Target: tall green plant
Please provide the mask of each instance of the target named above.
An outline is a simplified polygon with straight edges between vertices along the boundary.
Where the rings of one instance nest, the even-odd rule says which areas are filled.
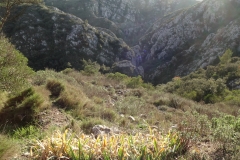
[[[17,50],[15,48],[6,38],[0,35],[0,90],[9,92],[14,93],[16,93],[22,90],[26,87],[28,86],[28,79],[33,73],[32,69],[27,66],[27,64],[28,60]]]
[[[225,64],[229,62],[231,59],[233,52],[229,49],[227,50],[226,51],[220,58],[220,62],[221,64]]]

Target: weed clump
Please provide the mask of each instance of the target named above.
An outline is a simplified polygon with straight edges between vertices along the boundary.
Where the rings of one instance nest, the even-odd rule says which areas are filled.
[[[14,141],[10,138],[4,135],[1,135],[0,133],[0,159],[9,159],[9,157],[10,157],[15,154],[16,154],[18,149],[19,149],[19,146],[18,146],[16,141]]]
[[[58,158],[62,156],[72,159],[83,159],[87,160],[94,159],[156,159],[171,159],[177,156],[186,152],[189,148],[189,141],[176,132],[169,132],[168,134],[164,134],[150,130],[150,132],[146,134],[138,133],[135,135],[122,134],[114,135],[105,135],[97,137],[96,139],[90,136],[83,134],[78,135],[80,136],[74,136],[71,132],[70,134],[67,130],[63,133],[58,131],[52,135],[52,139],[48,138],[42,141],[37,141],[34,146],[35,150],[35,155],[39,157],[45,157],[46,159],[50,157],[56,157]]]
[[[86,119],[86,120],[82,122],[81,126],[81,130],[82,129],[84,133],[89,134],[91,133],[91,128],[92,130],[93,126],[97,125],[101,125],[104,124],[103,120],[95,118],[88,118],[90,119]]]
[[[51,93],[53,97],[58,97],[61,93],[62,92],[63,92],[65,88],[63,84],[60,82],[54,79],[51,79],[47,81],[46,87]]]
[[[35,92],[33,88],[30,88],[23,91],[17,95],[7,100],[6,104],[4,106],[0,112],[0,121],[3,125],[5,122],[9,122],[15,124],[20,124],[25,125],[25,124],[33,122],[35,115],[40,109],[43,102],[42,98],[36,93]]]

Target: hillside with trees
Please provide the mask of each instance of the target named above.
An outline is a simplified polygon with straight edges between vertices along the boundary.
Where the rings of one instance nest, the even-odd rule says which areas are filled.
[[[175,71],[173,65],[166,66],[169,70],[156,66],[165,62],[161,59],[145,62],[140,61],[138,51],[142,50],[141,46],[156,30],[154,29],[160,21],[154,24],[147,35],[141,39],[139,46],[131,47],[112,32],[107,29],[99,29],[92,26],[86,21],[53,7],[49,7],[42,4],[36,5],[34,1],[17,1],[16,6],[10,9],[11,14],[6,17],[3,13],[8,10],[1,10],[1,22],[3,31],[0,35],[0,159],[7,160],[17,159],[22,160],[34,159],[47,160],[55,159],[68,160],[170,160],[178,159],[199,160],[239,159],[240,155],[240,58],[238,57],[237,42],[238,34],[231,39],[226,36],[227,41],[222,41],[217,44],[215,40],[216,36],[220,34],[220,30],[215,34],[204,40],[206,46],[230,42],[220,50],[216,50],[214,63],[193,70],[187,65],[192,70],[182,76],[173,74],[166,71]],[[176,14],[184,12],[184,16],[201,5],[215,8],[215,0],[205,0],[192,8],[166,15],[161,21],[160,29],[164,24],[168,25],[174,21]],[[145,79],[149,74],[143,71],[146,67],[164,71],[167,77],[158,77],[167,83],[155,85]],[[192,56],[189,49],[180,62],[178,55],[171,60],[177,64],[185,65],[184,60],[190,60]],[[16,4],[9,0],[0,3],[3,8],[7,9],[8,4]],[[230,30],[231,26],[237,26],[237,20],[228,24],[225,29]],[[232,36],[238,31],[237,27],[233,27]],[[231,41],[233,45],[221,52]],[[224,0],[219,5],[230,4]],[[232,0],[233,5],[240,2],[236,0]],[[224,29],[220,35],[226,35]],[[163,33],[158,30],[160,38]],[[172,16],[172,21],[166,20]],[[224,26],[227,21],[221,21]],[[26,2],[34,4],[21,4]],[[15,19],[10,18],[17,15]],[[190,62],[195,63],[197,59]],[[179,25],[181,21],[174,27]]]

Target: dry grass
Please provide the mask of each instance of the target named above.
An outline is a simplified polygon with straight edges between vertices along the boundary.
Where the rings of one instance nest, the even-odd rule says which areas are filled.
[[[54,79],[48,79],[47,81],[46,88],[51,92],[51,96],[56,97],[58,97],[65,89],[64,85],[58,80]]]
[[[0,90],[0,111],[4,106],[4,105],[7,100],[7,93],[5,92],[1,92]]]
[[[0,159],[5,160],[9,159],[13,159],[15,155],[16,156],[20,151],[20,146],[14,141],[8,137],[4,135],[0,134]]]
[[[122,134],[116,135],[107,135],[96,138],[96,139],[92,136],[87,135],[83,134],[77,135],[70,133],[67,130],[63,133],[57,131],[50,137],[40,141],[33,142],[32,150],[33,152],[32,157],[39,159],[47,159],[51,157],[60,158],[70,158],[75,160],[80,159],[141,159],[169,159],[174,157],[187,151],[189,146],[188,145],[188,141],[179,135],[178,133],[170,132],[167,134],[163,134],[159,132],[155,132],[151,130],[146,134],[138,133],[135,135]]]
[[[141,158],[140,154],[147,153],[146,155],[152,156],[156,158],[157,153],[152,151],[149,145],[153,143],[149,141],[151,134],[147,133],[149,126],[160,131],[162,136],[166,137],[169,128],[176,128],[182,133],[192,139],[193,143],[204,140],[209,140],[211,131],[211,118],[217,117],[223,112],[230,114],[237,114],[239,107],[235,106],[232,109],[230,105],[222,104],[215,104],[207,105],[203,103],[198,103],[170,93],[165,93],[159,89],[149,89],[141,87],[133,89],[127,87],[123,82],[108,78],[104,75],[96,74],[89,76],[85,75],[80,72],[73,70],[69,70],[58,73],[50,70],[39,73],[40,79],[39,83],[35,86],[36,91],[40,94],[47,106],[50,105],[55,105],[62,108],[75,117],[74,124],[69,127],[79,133],[80,128],[84,133],[89,134],[91,129],[94,125],[103,124],[110,126],[118,126],[119,129],[133,136],[141,137],[140,132],[147,140],[146,148],[135,143],[132,148],[125,147],[129,150],[120,150],[121,146],[111,146],[119,149],[116,151],[108,152],[110,148],[105,148],[101,150],[102,146],[96,144],[99,150],[92,152],[83,149],[85,145],[91,146],[87,141],[95,144],[95,139],[88,135],[80,134],[87,139],[82,139],[76,138],[74,134],[66,134],[72,136],[68,141],[65,151],[61,148],[56,147],[51,149],[48,143],[58,146],[54,141],[63,145],[60,139],[64,137],[62,133],[54,133],[52,138],[39,142],[38,147],[34,150],[37,158],[53,156],[65,156],[74,159],[79,159],[79,150],[85,159],[91,159],[91,156],[104,159],[115,158],[119,156],[121,152],[125,159],[128,154],[134,159]],[[52,91],[56,89],[61,88],[54,97],[49,98],[50,92],[46,89],[50,82],[54,84],[47,88]],[[111,138],[119,139],[124,138],[129,140],[130,135],[123,134]],[[104,137],[109,146],[110,142],[108,137]],[[158,141],[163,141],[158,137],[160,133],[156,132]],[[198,155],[190,154],[189,157],[197,157]],[[135,148],[136,154],[130,151]],[[128,117],[132,116],[135,120]],[[45,145],[45,151],[42,149]],[[101,144],[102,145],[103,142],[101,138]],[[167,156],[167,152],[163,152]],[[79,139],[81,145],[79,146]],[[71,143],[70,147],[67,145]]]
[[[36,93],[38,93],[43,100],[43,102],[41,106],[39,106],[40,110],[42,110],[50,108],[52,104],[51,103],[49,96],[51,95],[50,91],[48,90],[43,86],[34,86],[34,91],[35,89]]]

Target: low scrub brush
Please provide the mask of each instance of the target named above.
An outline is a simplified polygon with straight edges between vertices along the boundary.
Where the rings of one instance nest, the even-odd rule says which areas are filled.
[[[63,133],[57,131],[49,138],[47,138],[41,141],[36,141],[32,147],[32,151],[31,152],[33,157],[39,159],[48,159],[52,158],[61,159],[84,160],[97,159],[117,159],[121,160],[126,159],[147,159],[151,160],[156,159],[170,159],[184,153],[188,148],[188,140],[183,138],[176,132],[170,132],[167,134],[163,134],[159,132],[155,132],[151,131],[147,134],[139,133],[135,135],[122,134],[116,135],[105,135],[94,138],[94,136],[82,134],[78,136],[68,132],[67,130]]]

